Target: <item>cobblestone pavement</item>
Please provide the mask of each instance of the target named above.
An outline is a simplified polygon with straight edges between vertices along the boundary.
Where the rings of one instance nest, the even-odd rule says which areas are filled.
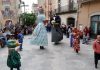
[[[24,48],[22,52],[20,52],[22,58],[21,59],[22,65],[21,70],[100,70],[100,61],[98,65],[99,68],[97,69],[94,68],[94,64],[93,53],[92,45],[85,45],[81,44],[81,50],[79,54],[76,54],[73,49],[74,48],[69,47],[69,38],[68,40],[65,36],[62,42],[61,40],[61,44],[57,45],[55,45],[52,43],[51,42],[51,36],[52,35],[48,34],[49,45],[47,46],[45,50],[40,50],[38,46],[35,46],[30,44],[30,40],[31,36],[25,36],[24,41],[24,43],[23,48]],[[7,53],[7,48],[1,49],[0,47],[0,70],[9,70],[9,69],[6,64],[7,57],[8,51]]]

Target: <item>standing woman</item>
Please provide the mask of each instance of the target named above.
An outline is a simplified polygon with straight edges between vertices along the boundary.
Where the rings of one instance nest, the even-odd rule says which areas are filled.
[[[39,11],[37,18],[37,23],[38,23],[33,32],[33,36],[34,36],[31,41],[31,42],[33,45],[37,45],[40,46],[40,49],[46,49],[43,47],[48,45],[48,43],[47,32],[44,24],[45,16],[42,8],[40,6]]]

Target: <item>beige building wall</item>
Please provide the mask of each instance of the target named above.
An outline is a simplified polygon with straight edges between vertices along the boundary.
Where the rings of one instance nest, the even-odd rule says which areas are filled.
[[[20,0],[11,0],[11,4],[10,5],[6,4],[8,5],[3,5],[2,2],[2,0],[0,0],[0,15],[1,17],[0,16],[1,25],[4,26],[6,21],[8,20],[12,20],[12,23],[15,24],[18,22],[19,18],[19,14],[21,13],[21,9],[19,8]],[[3,17],[2,13],[1,12],[3,10],[5,10],[5,6],[9,6],[11,11],[13,11],[14,15],[11,17]]]
[[[50,11],[49,6],[50,8],[49,4],[49,0],[45,0],[45,10],[46,20],[49,20],[49,9]]]
[[[38,0],[38,4],[40,8],[41,5],[44,10],[44,14],[45,12],[46,19],[48,19],[48,0]]]
[[[91,2],[83,4],[82,5],[79,10],[78,24],[79,25],[77,26],[82,25],[83,27],[86,26],[90,27],[91,22],[90,18],[91,20],[91,16],[96,15],[100,15],[100,1],[99,0],[97,1]]]
[[[41,5],[44,10],[45,8],[45,0],[38,0],[38,6],[41,7]]]
[[[53,10],[57,8],[58,8],[58,0],[51,0],[52,6],[52,10]]]
[[[38,4],[42,4],[42,6],[45,1],[45,5],[44,6],[46,7],[44,7],[46,18],[46,20],[49,20],[50,18],[50,13],[48,12],[52,11],[52,13],[56,14],[54,13],[56,8],[57,10],[58,8],[58,0],[44,0],[46,1],[43,0],[42,3],[38,3]],[[71,13],[67,13],[65,14],[58,15],[61,17],[62,21],[62,23],[66,23],[65,24],[67,23],[67,18],[70,17],[75,18],[75,22],[77,21],[76,17],[77,19],[77,14],[75,13],[69,14]],[[69,1],[70,0],[61,0],[61,6],[63,6],[68,5]],[[51,1],[51,5],[50,3]],[[40,1],[40,2],[41,2],[42,1]],[[39,1],[39,0],[38,0],[38,1]]]
[[[60,16],[62,21],[60,22],[66,24],[67,26],[67,19],[70,18],[74,18],[75,19],[75,23],[76,25],[77,17],[77,13],[73,13],[69,14],[71,13],[68,13],[59,15]],[[53,10],[58,8],[58,0],[52,0],[52,10],[55,11]],[[69,4],[69,0],[61,0],[61,6],[65,6]]]
[[[45,2],[45,0],[38,0],[38,2],[39,6],[43,6]]]
[[[68,18],[74,18],[75,20],[75,24],[76,24],[77,20],[77,13],[74,13],[70,14],[64,14],[60,15],[62,21],[60,22],[66,24],[67,26],[68,22],[67,24]],[[76,26],[76,25],[75,25],[75,26]]]

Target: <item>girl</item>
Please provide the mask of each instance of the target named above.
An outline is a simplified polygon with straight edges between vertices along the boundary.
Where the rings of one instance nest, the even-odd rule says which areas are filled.
[[[15,49],[16,47],[20,45],[17,41],[16,43],[16,40],[10,40],[12,39],[8,40],[7,44],[8,48],[8,52],[7,65],[10,69],[11,70],[13,70],[13,68],[17,68],[17,70],[20,70],[21,63],[20,59],[21,59],[20,55]]]

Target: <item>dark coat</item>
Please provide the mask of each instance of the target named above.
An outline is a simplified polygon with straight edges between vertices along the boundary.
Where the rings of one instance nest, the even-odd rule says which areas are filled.
[[[63,33],[60,27],[61,23],[61,18],[59,16],[55,16],[55,23],[57,23],[56,27],[55,25],[53,26],[52,27],[52,42],[58,42],[62,40],[63,38]]]

